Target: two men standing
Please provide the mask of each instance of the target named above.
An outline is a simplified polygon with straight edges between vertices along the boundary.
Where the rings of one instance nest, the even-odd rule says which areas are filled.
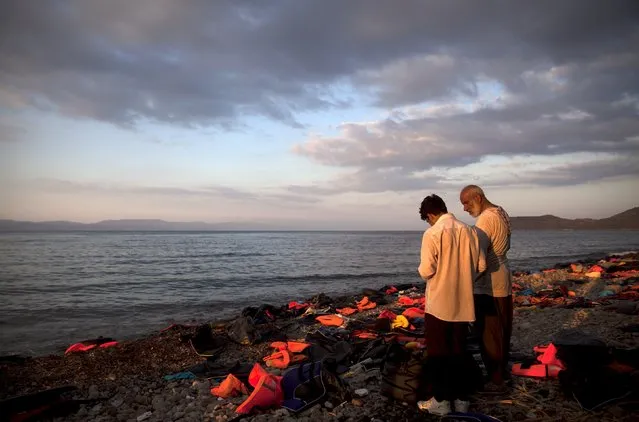
[[[430,400],[418,403],[419,408],[433,414],[444,415],[452,411],[451,402],[458,413],[468,411],[469,381],[465,373],[465,354],[469,323],[474,321],[480,334],[482,357],[490,377],[491,385],[501,386],[508,373],[508,357],[510,337],[512,330],[512,305],[510,272],[506,255],[510,245],[510,228],[508,216],[504,210],[489,202],[479,187],[472,185],[462,189],[460,197],[464,209],[477,219],[476,227],[472,227],[458,220],[448,212],[444,202],[437,194],[424,198],[419,210],[421,219],[426,221],[432,226],[423,234],[419,273],[427,283],[425,316],[426,344],[429,362],[429,377],[433,385],[433,396]]]

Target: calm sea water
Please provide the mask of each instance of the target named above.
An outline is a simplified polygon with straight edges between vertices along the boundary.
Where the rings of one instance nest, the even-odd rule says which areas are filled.
[[[29,354],[57,353],[73,342],[100,336],[126,339],[164,328],[172,322],[207,321],[231,315],[246,306],[267,303],[278,305],[310,297],[320,292],[332,295],[359,291],[363,287],[377,288],[387,284],[420,282],[417,272],[421,232],[307,232],[123,233],[70,232],[66,233],[0,233],[0,354],[18,353]],[[514,270],[537,270],[561,262],[631,250],[639,250],[639,231],[518,231],[513,234],[510,258]]]

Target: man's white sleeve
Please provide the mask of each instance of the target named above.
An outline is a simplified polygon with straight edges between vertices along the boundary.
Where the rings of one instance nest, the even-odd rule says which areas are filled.
[[[426,281],[432,277],[436,273],[438,256],[438,249],[434,237],[427,232],[425,232],[422,240],[420,264],[418,270],[421,277]]]

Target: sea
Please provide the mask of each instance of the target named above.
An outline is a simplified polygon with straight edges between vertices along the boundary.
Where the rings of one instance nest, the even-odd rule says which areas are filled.
[[[330,296],[360,292],[362,288],[379,288],[386,285],[421,282],[417,270],[422,232],[84,232],[0,233],[0,355],[16,354],[30,356],[63,352],[69,344],[101,336],[124,340],[156,332],[174,323],[196,324],[231,317],[246,307],[267,304],[280,306],[293,300],[300,301],[320,293]],[[639,250],[639,231],[524,231],[513,232],[509,256],[513,270],[534,272],[562,263],[588,258],[598,258],[610,254]]]

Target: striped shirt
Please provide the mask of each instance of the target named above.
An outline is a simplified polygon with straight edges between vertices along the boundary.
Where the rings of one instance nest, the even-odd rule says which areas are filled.
[[[486,294],[495,297],[505,297],[512,294],[512,282],[507,253],[510,249],[511,233],[510,218],[504,209],[500,207],[491,207],[483,211],[477,219],[475,226],[478,230],[483,247],[487,250],[487,271],[478,281],[475,285],[475,294]]]
[[[473,283],[486,268],[486,261],[484,251],[481,247],[477,233],[474,228],[456,219],[453,214],[448,213],[441,216],[434,225],[424,232],[422,241],[421,254],[421,260],[418,270],[420,275],[426,282],[426,303],[425,312],[443,321],[456,322],[471,322],[475,320],[473,293]]]

